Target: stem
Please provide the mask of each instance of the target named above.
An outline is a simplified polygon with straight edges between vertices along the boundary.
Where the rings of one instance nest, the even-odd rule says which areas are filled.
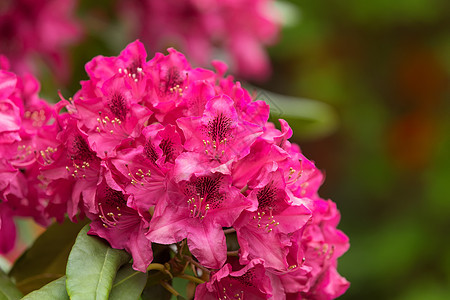
[[[172,286],[165,281],[160,281],[160,284],[167,290],[172,294],[177,297],[178,296],[180,295]]]
[[[171,279],[173,279],[173,275],[171,273],[164,265],[157,263],[153,263],[149,265],[147,269],[147,272],[151,270],[157,270],[162,272],[170,276]]]
[[[177,277],[185,279],[195,283],[201,284],[205,282],[206,281],[204,281],[199,278],[185,274],[182,274],[178,276]]]
[[[198,275],[197,268],[192,264],[191,264],[188,262],[190,266],[192,271],[197,278]]]
[[[181,243],[178,243],[176,244],[177,248],[177,256],[178,254],[180,258],[182,257],[182,253],[184,248],[186,244],[186,240],[182,240],[184,241],[181,241]]]
[[[194,260],[190,257],[188,256],[184,256],[189,262],[195,266],[200,269],[209,276],[211,272],[211,271],[206,268]]]
[[[157,263],[153,263],[151,264],[147,267],[147,271],[154,270],[158,270],[164,272],[166,271],[166,269],[164,265]]]
[[[239,250],[235,250],[237,251],[229,251],[227,252],[227,256],[239,256]]]
[[[233,228],[228,228],[230,229],[225,229],[223,230],[224,234],[230,234],[235,232],[237,231]]]

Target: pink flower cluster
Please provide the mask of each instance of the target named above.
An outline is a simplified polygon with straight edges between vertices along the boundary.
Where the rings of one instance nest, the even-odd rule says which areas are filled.
[[[32,217],[42,225],[48,225],[49,221],[44,212],[48,202],[45,192],[41,185],[40,176],[40,167],[49,161],[51,154],[56,150],[57,142],[55,138],[58,131],[55,121],[55,111],[45,100],[38,98],[39,84],[30,74],[20,78],[7,70],[7,61],[5,57],[0,56],[0,253],[6,253],[13,248],[16,236],[15,226],[13,220],[13,216]]]
[[[350,284],[336,272],[337,260],[348,248],[348,238],[336,228],[340,216],[334,203],[317,196],[324,175],[301,152],[298,146],[289,142],[292,132],[286,121],[280,119],[281,131],[268,121],[269,107],[264,101],[254,101],[248,92],[230,77],[223,77],[227,66],[215,61],[216,72],[191,67],[183,55],[172,48],[166,56],[158,52],[149,62],[143,45],[137,41],[129,45],[118,57],[96,57],[85,66],[90,79],[82,82],[80,90],[69,101],[63,100],[52,109],[35,96],[37,89],[35,81],[21,82],[12,74],[2,70],[0,82],[2,162],[1,183],[3,206],[19,211],[25,200],[46,219],[54,217],[61,221],[66,213],[72,220],[83,214],[92,220],[90,233],[108,240],[112,247],[126,250],[133,256],[133,267],[144,272],[153,259],[152,243],[167,245],[186,241],[190,252],[201,265],[212,272],[209,281],[197,287],[195,299],[331,299],[343,294]],[[230,249],[226,236],[233,235],[237,238],[238,249]],[[9,219],[2,214],[0,232],[8,231]],[[68,112],[58,113],[63,108]]]
[[[141,38],[152,52],[160,51],[170,45],[174,45],[184,51],[191,60],[201,65],[207,65],[212,57],[224,57],[232,66],[234,72],[246,78],[257,79],[264,79],[269,75],[270,65],[264,46],[273,44],[277,37],[280,25],[274,9],[274,0],[168,0],[164,1],[152,0],[122,0],[118,11],[122,13],[124,21],[132,22],[131,27],[132,35]]]
[[[81,26],[75,22],[73,15],[73,10],[76,0],[2,0],[0,6],[0,53],[6,55],[10,61],[11,65],[11,69],[20,74],[31,71],[36,71],[37,58],[43,59],[50,64],[57,76],[66,79],[68,75],[66,54],[64,47],[74,42],[80,38],[81,32]]]

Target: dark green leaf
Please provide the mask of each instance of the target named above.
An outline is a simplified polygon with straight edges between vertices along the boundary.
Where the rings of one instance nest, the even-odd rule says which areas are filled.
[[[150,271],[148,276],[146,285],[142,293],[141,298],[143,300],[154,300],[152,299],[170,300],[172,295],[172,294],[159,283],[163,280],[167,281],[170,285],[171,283],[170,277],[168,275],[158,271]]]
[[[127,264],[122,266],[117,273],[109,299],[111,300],[118,299],[118,300],[125,299],[139,299],[140,296],[146,284],[147,280],[147,273],[140,272],[133,269],[131,264]]]
[[[69,299],[66,289],[66,277],[64,276],[60,278],[49,283],[38,290],[36,290],[25,296],[22,300],[64,300]]]
[[[177,277],[172,281],[172,285],[176,291],[180,293],[181,294],[177,297],[183,297],[181,298],[176,298],[179,299],[185,299],[184,297],[188,298],[187,297],[187,286],[188,282],[187,280]]]
[[[87,219],[78,223],[73,223],[67,220],[62,224],[56,223],[52,225],[42,234],[38,237],[34,243],[15,263],[9,274],[17,283],[18,287],[25,295],[64,275],[68,256],[71,249],[75,241],[77,234],[83,226],[87,223]]]
[[[11,281],[5,273],[0,269],[0,300],[7,300],[20,299],[22,296],[22,294]]]
[[[68,293],[71,299],[108,299],[117,271],[121,265],[130,260],[130,255],[124,251],[111,248],[105,241],[97,237],[87,235],[90,225],[86,225],[80,232],[70,253],[67,265],[66,272],[67,279],[66,284]]]
[[[154,300],[156,299],[161,300],[170,300],[172,296],[172,294],[168,291],[162,286],[162,285],[159,284],[155,285],[147,285],[143,291],[141,297],[142,300]]]

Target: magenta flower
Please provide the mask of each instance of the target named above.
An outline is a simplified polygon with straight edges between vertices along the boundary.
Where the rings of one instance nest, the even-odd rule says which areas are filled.
[[[167,244],[175,243],[187,238],[189,249],[204,266],[211,268],[219,268],[225,263],[227,250],[222,227],[230,227],[242,211],[249,206],[249,202],[240,194],[238,189],[231,186],[231,177],[220,173],[209,173],[200,167],[197,172],[193,171],[191,176],[187,176],[188,180],[182,180],[177,183],[172,181],[168,189],[168,196],[160,201],[157,205],[152,219],[147,237],[153,242]]]
[[[180,137],[176,132],[174,127],[169,125],[165,128],[159,124],[153,124],[144,128],[142,136],[136,140],[136,144],[131,147],[119,150],[116,157],[111,160],[112,166],[118,171],[114,173],[114,181],[118,184],[128,193],[134,195],[132,205],[135,209],[140,208],[144,210],[148,210],[156,205],[158,201],[166,196],[168,174],[174,163],[174,159],[181,151],[181,144]]]
[[[216,79],[216,75],[211,71],[199,68],[193,69],[184,56],[184,55],[174,49],[169,48],[167,57],[160,53],[156,53],[155,57],[147,63],[148,69],[143,69],[147,75],[148,93],[144,99],[146,105],[152,107],[156,118],[159,122],[170,123],[174,124],[177,118],[189,116],[197,116],[203,113],[205,103],[209,98],[214,96],[214,83]]]
[[[141,272],[145,272],[147,267],[153,258],[153,254],[150,241],[145,236],[145,232],[148,231],[148,223],[151,215],[145,211],[139,212],[127,206],[130,196],[108,186],[104,178],[98,187],[96,195],[96,202],[98,213],[94,214],[88,213],[88,217],[92,220],[90,231],[87,233],[97,235],[107,240],[115,249],[125,249],[133,256],[133,267]]]
[[[232,99],[224,94],[210,99],[206,104],[204,113],[202,117],[179,118],[177,124],[182,129],[186,140],[184,146],[187,150],[199,153],[203,153],[212,160],[216,160],[222,163],[226,163],[231,160],[237,159],[245,156],[249,152],[250,146],[262,132],[262,127],[239,119]]]
[[[232,300],[236,299],[277,299],[277,297],[272,298],[272,288],[270,280],[265,274],[264,261],[256,259],[249,262],[249,263],[238,270],[232,270],[232,265],[229,263],[216,272],[211,276],[210,281],[198,286],[196,290],[195,299],[204,299],[208,300],[221,299],[228,299]]]
[[[227,66],[219,62],[214,63],[217,72],[192,67],[180,52],[169,48],[169,55],[157,54],[149,62],[142,44],[136,40],[116,57],[95,57],[86,67],[89,77],[70,101],[63,100],[53,108],[45,105],[36,95],[36,87],[32,83],[22,84],[12,73],[0,72],[0,92],[4,124],[0,126],[0,150],[5,153],[0,170],[0,188],[5,196],[1,205],[26,215],[40,216],[27,208],[35,206],[44,221],[51,217],[61,220],[66,213],[73,221],[85,215],[92,221],[89,233],[106,239],[112,247],[128,251],[132,256],[135,270],[145,271],[153,259],[152,244],[177,245],[180,251],[171,262],[171,272],[177,272],[177,263],[191,263],[203,271],[210,280],[197,287],[196,299],[287,299],[330,299],[343,293],[348,287],[348,282],[336,272],[337,260],[348,248],[348,237],[336,229],[340,216],[333,202],[319,198],[318,191],[324,176],[301,152],[298,146],[289,142],[292,132],[287,122],[280,120],[281,131],[268,121],[269,107],[265,102],[257,101],[231,77],[223,77]],[[13,236],[12,226],[7,225],[0,234]],[[17,199],[26,199],[32,206],[19,205]],[[21,150],[8,156],[9,149]],[[18,172],[17,168],[25,168],[25,173]],[[57,114],[62,108],[68,112]],[[2,216],[6,223],[12,221]]]
[[[279,26],[273,13],[274,9],[272,1],[262,0],[216,1],[199,1],[193,0],[177,1],[135,0],[133,1],[122,1],[118,9],[122,14],[124,21],[131,23],[132,35],[142,38],[145,43],[153,53],[171,46],[175,46],[184,50],[190,59],[201,65],[207,65],[213,56],[226,57],[232,66],[233,71],[246,78],[263,79],[267,77],[270,71],[270,65],[264,47],[275,42],[279,30]]]
[[[16,238],[16,228],[13,219],[14,214],[13,213],[7,204],[0,202],[0,253],[3,254],[7,253],[12,250],[15,244]]]
[[[100,157],[115,156],[116,147],[124,140],[128,138],[135,138],[139,136],[145,122],[151,114],[149,110],[138,104],[139,99],[130,90],[126,84],[127,77],[116,76],[104,82],[101,89],[95,88],[94,91],[86,91],[83,88],[76,96],[74,102],[76,108],[79,116],[79,125],[88,135],[88,139],[90,146]]]
[[[15,90],[17,82],[17,78],[15,74],[2,70],[0,70],[0,137],[0,141],[2,148],[15,142],[20,140],[19,132],[21,123],[20,110],[10,98]],[[2,157],[9,154],[3,149],[2,150]]]
[[[55,114],[52,107],[38,97],[39,83],[31,75],[20,77],[12,73],[0,68],[0,195],[1,219],[0,223],[1,247],[0,252],[5,253],[12,249],[15,242],[15,229],[13,217],[17,216],[34,218],[34,220],[42,225],[48,225],[49,219],[44,212],[47,200],[41,179],[39,168],[51,162],[51,156],[55,151],[57,126],[53,123]],[[5,67],[9,63],[5,63],[0,67]]]
[[[67,119],[65,123],[65,127],[59,134],[57,138],[60,142],[58,149],[52,156],[54,162],[42,168],[42,173],[48,185],[47,192],[52,199],[50,208],[57,204],[67,207],[61,211],[66,212],[73,221],[80,208],[86,207],[90,212],[96,212],[95,201],[95,196],[100,176],[103,171],[101,165],[101,161],[90,147],[88,143],[86,134],[79,130],[74,119]],[[50,212],[47,213],[62,220],[63,216],[55,214],[58,210],[57,208],[54,213]],[[69,117],[67,114],[62,117]]]
[[[240,217],[233,226],[236,228],[238,240],[241,247],[241,263],[246,263],[249,259],[260,258],[264,259],[266,266],[282,270],[289,268],[286,258],[288,241],[285,240],[284,236],[299,230],[304,226],[311,216],[311,212],[303,205],[294,205],[286,192],[286,186],[281,173],[278,169],[277,171],[262,173],[258,180],[259,184],[252,189],[248,197],[253,202],[256,209],[243,212]]]
[[[335,203],[315,198],[312,209],[314,212],[312,222],[306,226],[301,242],[297,240],[297,243],[301,243],[305,257],[304,264],[312,268],[311,274],[312,276],[310,290],[303,296],[321,299],[333,299],[341,295],[348,289],[349,285],[348,281],[341,277],[336,270],[337,262],[337,258],[347,251],[349,247],[348,238],[345,234],[335,228],[341,216],[337,210]]]
[[[145,84],[145,80],[140,80],[144,78],[143,68],[145,67],[146,63],[147,54],[143,45],[138,42],[130,43],[117,57],[106,57],[99,55],[86,64],[85,68],[91,80],[81,82],[84,91],[92,89],[92,93],[95,93],[95,89],[101,89],[105,81],[114,77],[119,77],[123,79],[128,87],[135,92],[144,89],[140,86]]]
[[[0,52],[7,56],[10,61],[12,70],[21,74],[28,72],[36,73],[37,70],[36,65],[35,56],[45,59],[49,64],[59,79],[68,79],[69,73],[68,71],[69,63],[64,49],[76,41],[81,37],[81,27],[75,22],[73,14],[74,6],[76,1],[72,0],[16,0],[3,2],[0,11]]]

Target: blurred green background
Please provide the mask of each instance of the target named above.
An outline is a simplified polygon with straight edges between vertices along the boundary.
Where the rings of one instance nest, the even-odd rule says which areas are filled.
[[[326,126],[317,131],[310,130],[305,120],[289,120],[289,110],[284,106],[274,105],[274,116],[288,119],[294,129],[293,140],[299,143],[306,156],[314,161],[326,174],[326,180],[320,191],[321,196],[335,201],[343,216],[339,226],[350,238],[351,248],[339,261],[338,271],[351,282],[351,287],[340,299],[450,299],[450,19],[450,0],[380,0],[372,1],[350,0],[283,0],[284,18],[287,22],[278,44],[269,49],[274,70],[270,80],[264,83],[251,83],[266,90],[295,97],[313,99],[327,105],[315,112],[319,122],[324,118]],[[79,14],[91,29],[85,41],[72,50],[75,79],[61,91],[68,98],[79,88],[78,80],[86,78],[83,65],[96,55],[115,55],[130,41],[124,35],[120,26],[111,25],[112,8],[103,0],[98,2],[82,1]],[[49,72],[43,80],[43,96],[56,100],[55,90],[60,86],[52,81]],[[267,100],[276,102],[276,95],[262,94]],[[317,102],[305,114],[318,109]],[[302,102],[299,109],[307,109],[307,102]]]
[[[320,191],[321,196],[335,201],[343,216],[339,226],[350,238],[351,248],[339,261],[338,271],[352,283],[343,299],[450,299],[450,36],[450,0],[402,0],[392,1],[328,0],[302,1],[290,1],[288,11],[295,22],[284,30],[279,44],[270,49],[275,71],[265,88],[274,92],[319,100],[332,106],[338,115],[338,124],[334,132],[314,138],[294,137],[307,157],[315,161],[318,167],[326,172],[326,180]]]

